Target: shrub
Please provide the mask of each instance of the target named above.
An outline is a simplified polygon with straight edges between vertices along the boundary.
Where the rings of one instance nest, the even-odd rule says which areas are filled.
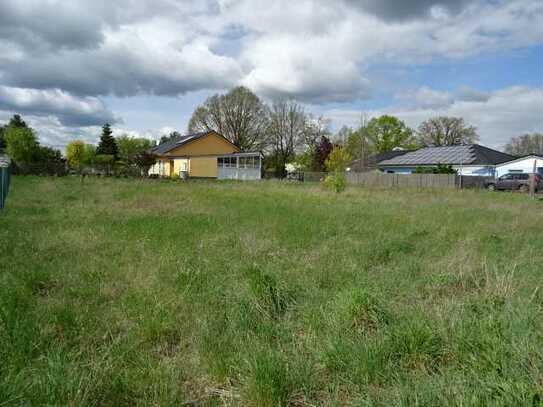
[[[417,167],[413,173],[416,174],[457,174],[457,170],[453,169],[451,165],[445,165],[439,164],[435,167],[420,167],[422,166]]]
[[[352,157],[347,150],[341,146],[336,146],[329,155],[325,162],[326,169],[331,172],[345,172],[349,166],[352,161]]]
[[[335,174],[327,175],[324,180],[323,183],[326,188],[336,192],[337,193],[343,192],[346,188],[347,183],[345,175],[341,173],[333,173]]]

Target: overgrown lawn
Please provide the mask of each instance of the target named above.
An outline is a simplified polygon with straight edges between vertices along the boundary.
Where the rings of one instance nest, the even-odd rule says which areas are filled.
[[[5,212],[0,213],[0,405],[178,405],[192,401],[193,405],[311,406],[316,405],[541,405],[543,398],[543,236],[543,203],[520,194],[462,191],[370,190],[351,186],[340,196],[309,184],[146,181],[103,179],[14,177]]]

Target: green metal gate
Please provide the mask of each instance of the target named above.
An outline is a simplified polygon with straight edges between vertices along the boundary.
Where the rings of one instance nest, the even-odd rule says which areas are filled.
[[[5,157],[0,156],[0,210],[4,208],[5,202],[8,194],[10,182],[11,174],[11,167],[9,159],[3,158]]]

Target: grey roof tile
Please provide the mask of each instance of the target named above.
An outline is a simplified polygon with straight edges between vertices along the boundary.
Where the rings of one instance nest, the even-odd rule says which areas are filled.
[[[180,136],[174,139],[170,140],[155,147],[151,151],[152,153],[160,155],[165,154],[168,152],[189,142],[202,137],[212,132],[208,131],[204,132],[195,133],[183,136]]]
[[[515,158],[507,154],[482,146],[475,144],[469,145],[448,146],[440,147],[428,147],[386,160],[380,162],[378,166],[401,166],[436,165],[440,164],[445,165],[493,165],[508,161]]]

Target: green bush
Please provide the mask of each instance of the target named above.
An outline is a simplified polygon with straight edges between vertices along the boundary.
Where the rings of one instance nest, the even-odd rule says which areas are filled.
[[[341,173],[335,173],[326,176],[323,182],[324,186],[328,189],[336,192],[337,193],[343,192],[346,189],[347,183],[345,175]]]
[[[457,174],[457,170],[453,169],[451,165],[447,165],[439,164],[435,167],[424,167],[420,166],[415,169],[414,174]]]

